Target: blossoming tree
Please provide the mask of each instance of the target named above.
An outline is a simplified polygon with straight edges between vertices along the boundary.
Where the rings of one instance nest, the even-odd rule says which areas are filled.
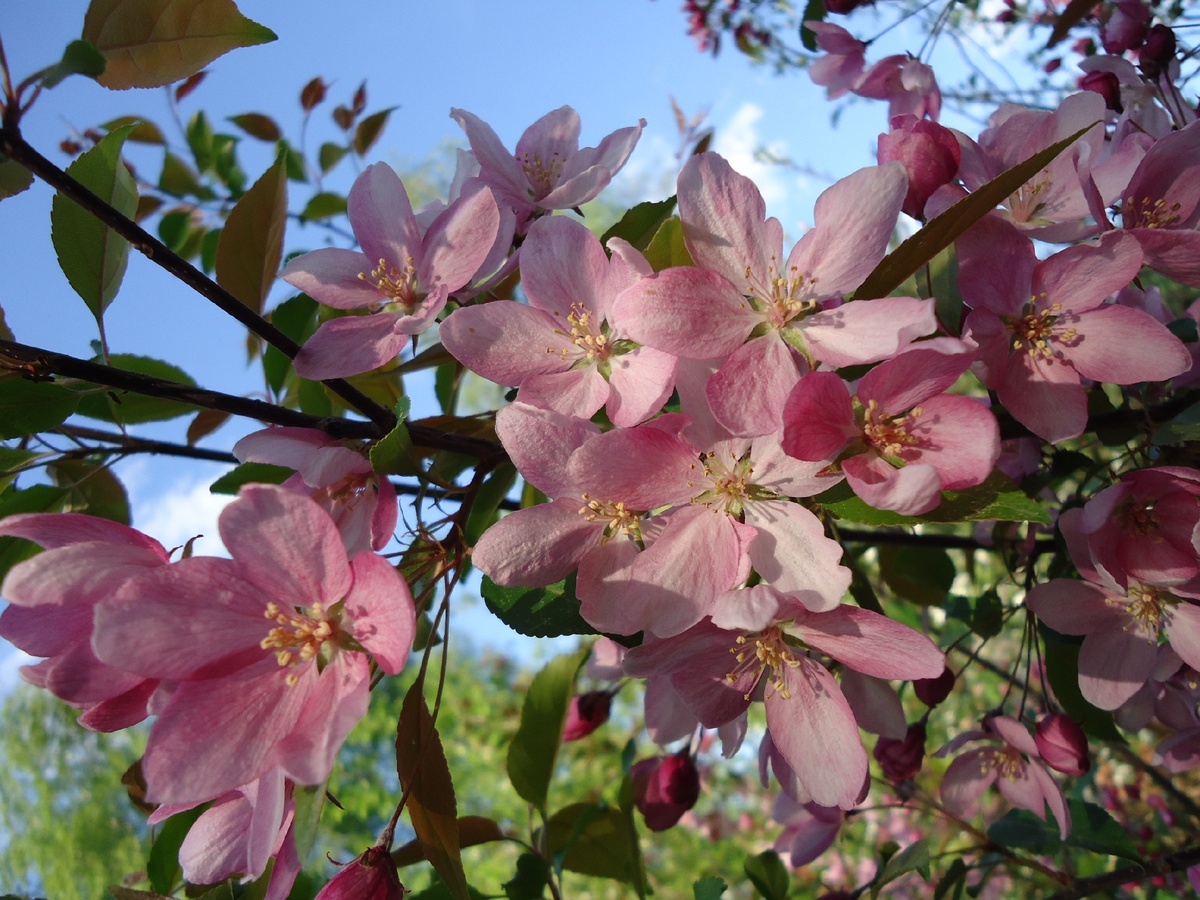
[[[347,140],[307,161],[263,113],[239,117],[244,132],[278,143],[279,159],[247,187],[232,138],[194,124],[187,133],[199,172],[147,189],[123,165],[122,149],[147,123],[111,122],[62,170],[22,136],[41,91],[75,75],[114,89],[168,85],[182,99],[218,55],[274,38],[227,0],[92,0],[82,31],[58,64],[18,81],[1,55],[0,200],[42,178],[58,191],[50,219],[61,268],[100,326],[97,358],[80,360],[0,334],[1,636],[37,659],[23,677],[79,710],[79,726],[101,732],[143,728],[146,751],[123,778],[158,834],[144,880],[112,889],[118,899],[171,896],[311,897],[301,871],[322,844],[318,827],[344,742],[398,675],[409,682],[395,719],[395,789],[374,792],[385,827],[319,891],[320,898],[398,898],[432,866],[422,898],[479,896],[463,848],[505,841],[522,848],[504,897],[572,897],[572,872],[615,880],[640,897],[652,892],[640,834],[691,826],[715,756],[755,755],[775,819],[741,872],[704,871],[687,887],[698,900],[721,896],[733,881],[772,899],[861,820],[881,837],[852,874],[823,884],[830,896],[1086,895],[1155,877],[1175,891],[1200,878],[1193,771],[1200,762],[1200,470],[1194,467],[1199,123],[1183,90],[1175,33],[1137,0],[1068,7],[1052,22],[1054,36],[1103,28],[1078,89],[1045,110],[1003,104],[977,136],[939,125],[942,97],[929,60],[899,55],[866,64],[867,44],[825,18],[856,6],[831,3],[805,25],[814,79],[836,94],[889,101],[877,165],[847,173],[817,199],[813,227],[789,247],[756,185],[719,155],[697,149],[679,170],[675,195],[635,206],[600,235],[578,216],[636,151],[642,120],[582,149],[580,116],[564,105],[531,124],[511,152],[480,115],[452,109],[468,143],[446,197],[415,209],[403,179],[384,162],[366,165],[345,197],[318,193],[304,217],[348,222],[344,243],[283,259],[290,180],[368,153],[388,114],[365,115],[365,93],[334,112]],[[445,652],[461,580],[476,569],[491,613],[529,637],[581,636],[580,650],[555,658],[532,680],[507,743],[506,777],[528,808],[524,822],[478,815],[458,802],[447,754]],[[206,391],[165,362],[110,354],[102,330],[132,247],[246,326],[267,400]],[[215,490],[236,494],[219,518],[226,557],[201,556],[131,528],[111,462],[134,451],[227,461]],[[606,790],[575,795],[562,745],[592,739],[599,727],[643,731],[662,750],[614,756]],[[457,392],[467,370],[513,390],[487,415],[457,415]],[[215,227],[187,214],[151,234],[140,224],[203,190],[228,202]],[[433,369],[440,414],[414,419],[402,376]],[[265,424],[227,450],[198,446],[230,415]],[[139,424],[190,416],[186,446],[138,437]],[[299,292],[270,311],[262,307],[277,278]],[[326,99],[319,78],[300,92],[306,116]],[[1159,827],[1130,811],[1144,783]],[[770,44],[765,32],[733,27],[744,48]],[[689,3],[696,30],[718,3]],[[619,694],[639,707],[606,724]]]

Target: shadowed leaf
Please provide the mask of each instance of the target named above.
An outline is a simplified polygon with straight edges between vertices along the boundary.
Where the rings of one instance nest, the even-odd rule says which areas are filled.
[[[230,212],[221,235],[216,254],[215,269],[217,282],[254,311],[261,314],[266,296],[275,280],[281,260],[287,212],[287,179],[283,162],[276,162],[242,197]]]

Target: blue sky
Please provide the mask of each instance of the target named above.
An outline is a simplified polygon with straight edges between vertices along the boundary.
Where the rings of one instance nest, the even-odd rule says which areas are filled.
[[[630,199],[659,199],[672,192],[677,141],[670,98],[689,115],[705,109],[717,133],[715,148],[760,185],[769,209],[798,238],[827,179],[757,162],[754,151],[763,146],[832,179],[874,162],[875,137],[887,124],[884,104],[865,102],[846,108],[834,130],[831,106],[803,72],[777,76],[728,49],[717,59],[696,50],[677,0],[446,0],[437,3],[309,0],[242,0],[242,12],[278,33],[278,42],[236,51],[214,62],[207,80],[180,108],[184,119],[203,107],[217,127],[235,133],[224,117],[252,111],[273,115],[291,139],[297,140],[302,113],[296,99],[303,84],[318,74],[333,86],[310,127],[309,142],[336,138],[328,112],[366,80],[369,111],[397,106],[371,158],[390,162],[400,171],[465,139],[448,114],[451,107],[465,108],[491,124],[509,148],[532,121],[566,103],[582,115],[584,145],[594,145],[612,130],[647,119],[646,133],[615,190]],[[245,365],[244,334],[234,322],[134,253],[121,293],[105,317],[111,350],[155,356],[179,364],[203,386],[239,394],[256,389]],[[96,334],[94,321],[59,271],[47,233],[51,191],[41,184],[0,204],[0,251],[5,262],[0,304],[18,341],[86,358]],[[211,533],[220,504],[206,489],[220,467],[144,458],[121,466],[134,503],[134,524],[172,546],[199,532]],[[146,116],[168,131],[168,142],[180,149],[184,141],[171,122],[163,90],[112,92],[76,77],[45,93],[24,121],[25,136],[55,162],[67,164],[56,145],[71,133],[125,114]],[[0,32],[12,72],[19,79],[59,58],[63,45],[80,34],[86,0],[8,0],[0,5]],[[271,148],[247,138],[243,166],[254,179],[270,163]],[[255,425],[239,421],[205,442],[226,447]],[[135,149],[133,160],[152,178],[162,160],[158,150]],[[290,250],[320,243],[321,235],[291,227],[287,240]],[[166,427],[165,435],[179,438],[187,420]],[[285,286],[277,286],[268,306],[289,296]],[[334,189],[347,190],[353,173],[348,170]]]

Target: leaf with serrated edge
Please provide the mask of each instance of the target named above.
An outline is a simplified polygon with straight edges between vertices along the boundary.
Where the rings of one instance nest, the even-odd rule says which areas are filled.
[[[518,795],[545,814],[548,791],[578,670],[590,650],[585,649],[572,654],[558,656],[550,661],[534,678],[529,687],[522,709],[519,727],[509,747],[507,758],[507,773]]]
[[[60,267],[70,284],[98,320],[117,294],[127,265],[129,243],[65,195],[56,194],[52,202],[51,217],[51,236]],[[135,126],[127,125],[112,131],[70,165],[66,172],[125,217],[132,217],[137,209],[137,190],[133,179],[121,158],[122,147]]]
[[[977,221],[992,210],[1049,164],[1097,123],[1093,123],[1066,138],[1037,153],[988,182],[936,217],[884,258],[854,294],[856,299],[869,299],[887,296]]]
[[[228,215],[218,246],[215,261],[215,269],[217,282],[255,312],[261,314],[265,298],[276,278],[281,260],[287,213],[287,184],[286,171],[283,162],[277,160],[241,198]]]
[[[82,37],[106,56],[107,68],[97,80],[107,88],[118,89],[159,87],[191,76],[218,57],[235,48],[270,42],[276,39],[275,33],[242,15],[232,0],[92,0],[86,13]]]
[[[451,778],[441,741],[423,696],[423,678],[418,678],[406,693],[398,723],[396,745],[397,770],[402,788],[409,791],[406,809],[425,856],[458,900],[469,900],[469,890],[462,864],[455,795]]]

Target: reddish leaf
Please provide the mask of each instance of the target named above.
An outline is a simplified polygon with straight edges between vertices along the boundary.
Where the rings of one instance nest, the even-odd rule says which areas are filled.
[[[207,75],[207,71],[200,71],[184,80],[175,90],[174,95],[174,99],[177,103],[188,96],[197,89]]]
[[[355,116],[361,113],[365,109],[367,98],[364,80],[359,86],[354,95],[352,100],[351,109]]]
[[[497,823],[485,817],[477,816],[462,816],[458,820],[460,847],[464,848],[508,839]],[[419,840],[413,840],[394,851],[391,856],[396,865],[402,867],[426,860]]]
[[[251,136],[267,142],[275,143],[283,136],[281,130],[275,121],[269,117],[258,113],[247,113],[229,117],[229,120]]]
[[[308,113],[325,99],[328,87],[320,76],[314,78],[305,85],[301,92],[300,101],[303,110]]]
[[[204,409],[199,412],[189,425],[186,434],[186,441],[189,446],[194,445],[197,441],[211,433],[221,426],[230,418],[230,414],[223,411],[211,409]]]
[[[216,253],[215,270],[218,283],[256,312],[261,313],[266,296],[277,275],[282,254],[287,212],[286,168],[281,161],[271,167],[241,198],[228,216]]]
[[[365,119],[359,124],[355,133],[353,144],[354,152],[363,157],[378,139],[390,114],[396,107],[392,107],[373,114]]]
[[[439,736],[423,696],[423,679],[418,678],[406,694],[398,723],[396,744],[397,770],[402,788],[408,791],[407,810],[422,851],[457,900],[469,900],[469,891],[461,859],[461,848],[453,784]]]

